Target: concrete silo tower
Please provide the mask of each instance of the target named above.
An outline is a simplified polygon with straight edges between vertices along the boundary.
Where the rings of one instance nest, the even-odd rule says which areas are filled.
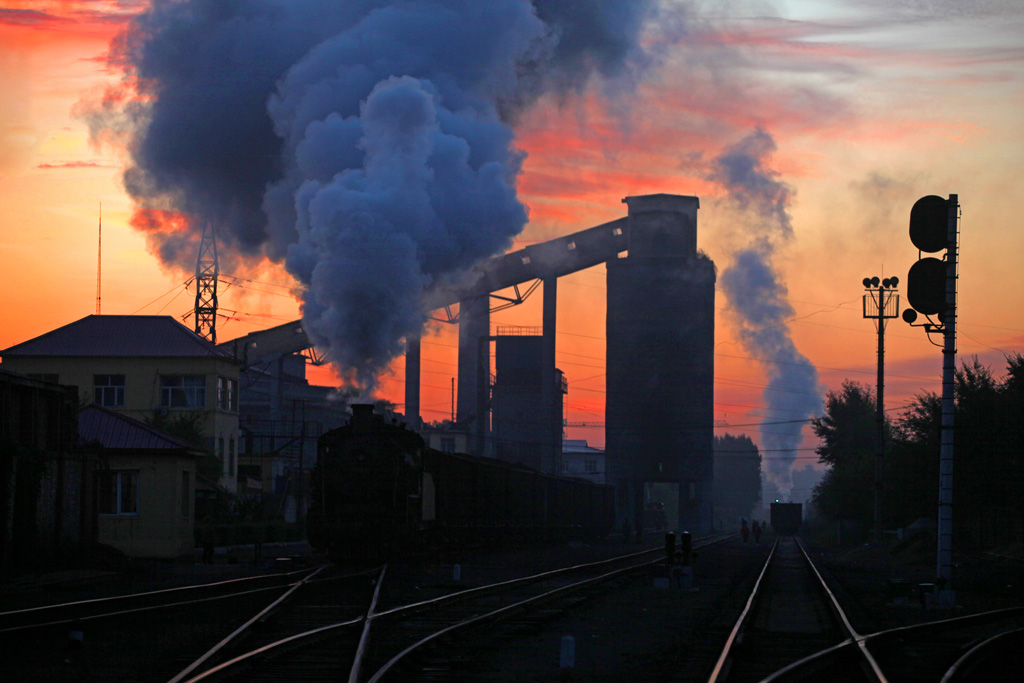
[[[668,518],[682,529],[697,533],[710,532],[712,519],[711,486],[712,477],[715,265],[697,250],[697,211],[700,203],[697,197],[659,194],[624,198],[628,208],[628,253],[607,263],[607,377],[606,422],[607,482],[617,487],[619,521],[627,517],[632,525],[645,515],[644,526],[649,531],[655,523],[644,503],[652,490],[669,491]]]

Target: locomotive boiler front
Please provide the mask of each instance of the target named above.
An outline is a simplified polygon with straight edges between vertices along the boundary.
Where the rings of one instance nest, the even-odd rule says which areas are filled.
[[[419,436],[374,414],[372,405],[353,405],[353,417],[348,425],[328,432],[319,440],[317,464],[313,484],[311,507],[308,516],[308,534],[311,545],[330,554],[333,559],[341,562],[379,559],[387,556],[396,544],[401,544],[419,524],[423,441]]]

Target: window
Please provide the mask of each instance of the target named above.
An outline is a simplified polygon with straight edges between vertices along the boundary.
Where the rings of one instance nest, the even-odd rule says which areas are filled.
[[[450,452],[455,453],[455,437],[446,437],[442,436],[440,439],[440,451]]]
[[[129,515],[138,514],[138,483],[139,473],[135,471],[111,471],[98,473],[98,514],[115,515]]]
[[[173,408],[205,408],[206,400],[206,380],[204,376],[198,375],[164,375],[160,377],[161,387],[161,406]]]
[[[123,407],[125,404],[125,375],[108,375],[94,375],[94,403],[101,406],[114,407]]]
[[[588,459],[584,462],[585,466],[585,471],[588,473],[597,473],[597,464],[596,460]]]
[[[234,474],[235,468],[236,442],[235,438],[228,438],[228,475],[230,476]]]
[[[218,377],[218,408],[230,411],[237,411],[238,403],[238,391],[237,380],[222,377]]]
[[[190,471],[182,471],[181,509],[181,516],[187,518],[190,514],[191,491],[190,488]]]

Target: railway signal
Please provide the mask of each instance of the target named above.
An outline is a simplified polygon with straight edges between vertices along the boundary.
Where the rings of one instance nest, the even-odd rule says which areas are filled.
[[[920,313],[926,316],[927,322],[918,324],[929,334],[941,332],[943,336],[942,417],[941,430],[937,557],[937,580],[941,592],[936,597],[940,604],[951,604],[955,598],[952,588],[953,574],[952,551],[952,516],[954,385],[956,356],[955,339],[959,210],[958,195],[952,194],[946,199],[933,195],[923,197],[914,204],[910,217],[910,235],[912,243],[922,252],[933,253],[945,251],[944,258],[921,257],[908,272],[907,298],[912,308],[904,311],[902,319],[914,326]],[[939,322],[931,319],[934,314]]]

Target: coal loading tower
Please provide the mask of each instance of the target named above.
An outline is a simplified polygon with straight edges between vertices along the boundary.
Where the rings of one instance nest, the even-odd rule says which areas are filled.
[[[697,249],[697,197],[661,194],[624,198],[628,208],[628,252],[607,262],[607,376],[606,421],[607,482],[616,486],[618,523],[628,518],[633,525],[643,519],[653,488],[673,491],[675,517],[680,529],[702,534],[711,531],[712,510],[711,491],[713,460],[714,291],[716,276],[714,263]],[[644,520],[644,527],[652,528],[651,520]]]

